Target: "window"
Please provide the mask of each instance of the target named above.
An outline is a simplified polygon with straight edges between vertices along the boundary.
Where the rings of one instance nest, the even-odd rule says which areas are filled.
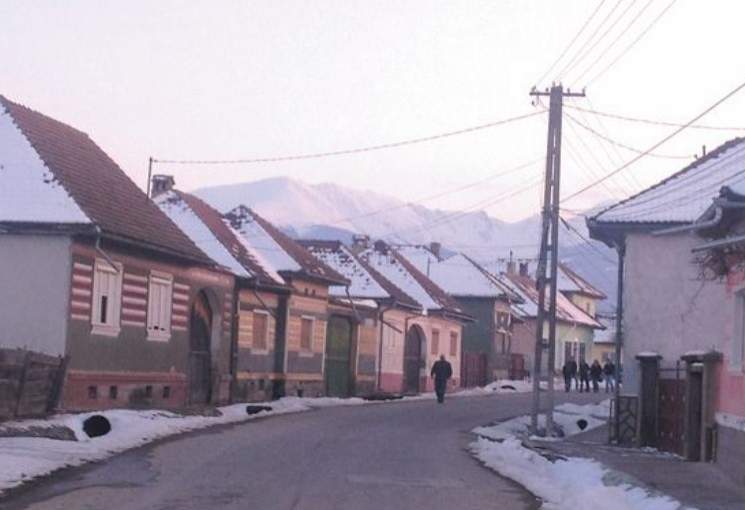
[[[455,358],[458,354],[458,334],[455,332],[451,332],[450,335],[450,356]]]
[[[119,399],[118,398],[118,387],[115,385],[113,385],[109,387],[109,398],[113,400]]]
[[[172,276],[168,274],[152,271],[149,278],[147,328],[149,340],[169,340],[171,331],[171,307],[173,280]]]
[[[269,315],[264,311],[253,311],[253,335],[252,348],[259,350],[263,350],[267,349],[268,331],[268,323]]]
[[[91,399],[97,399],[98,397],[98,387],[96,386],[88,386],[88,398]]]
[[[432,329],[431,340],[431,354],[436,356],[439,352],[439,332],[440,331]]]
[[[732,349],[729,366],[731,370],[739,371],[743,370],[743,363],[745,359],[745,290],[741,290],[735,294],[735,320],[732,343]]]
[[[162,395],[163,399],[169,399],[171,394],[171,387],[169,386],[164,386],[162,390]]]
[[[300,327],[300,345],[301,349],[309,351],[312,350],[312,343],[313,331],[314,319],[307,317],[302,317]]]
[[[95,263],[93,290],[92,317],[92,333],[113,336],[117,336],[120,330],[120,322],[122,275],[122,268],[121,264],[112,265],[105,260],[97,259]]]
[[[508,353],[508,348],[507,335],[504,333],[498,333],[499,342],[500,346],[500,353],[504,354]]]

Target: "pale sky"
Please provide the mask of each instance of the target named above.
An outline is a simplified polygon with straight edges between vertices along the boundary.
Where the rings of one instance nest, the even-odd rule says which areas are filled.
[[[144,188],[148,156],[171,159],[225,159],[281,156],[353,148],[436,134],[534,111],[528,92],[572,38],[599,2],[587,0],[503,1],[218,1],[214,2],[160,1],[1,1],[0,6],[0,93],[87,132]],[[587,88],[588,100],[572,100],[578,106],[621,114],[677,122],[687,121],[745,79],[741,53],[745,2],[678,0],[661,20],[623,59]],[[156,172],[172,173],[183,190],[284,175],[312,183],[331,182],[414,200],[461,186],[545,156],[546,116],[540,116],[508,125],[409,147],[316,160],[235,166],[157,166]],[[605,67],[671,0],[620,0],[608,0],[569,54],[570,58],[610,12],[609,22],[596,31],[598,40],[616,17],[621,20],[563,81],[576,90],[587,84],[581,73],[648,2],[652,1],[626,35],[598,63],[587,76]],[[634,156],[624,149],[614,149],[564,120],[564,189],[568,194]],[[567,208],[583,208],[601,200],[620,198],[685,166],[686,160],[647,158],[604,186],[566,204]],[[423,203],[427,206],[449,209],[468,208],[539,178],[541,163],[473,188]],[[567,113],[627,144],[644,150],[673,129],[605,119],[603,128],[591,116],[567,109]],[[658,150],[662,154],[693,155],[705,144],[710,149],[741,132],[689,130]],[[487,208],[491,216],[514,221],[538,211],[540,190],[536,188]],[[707,124],[745,126],[745,91],[700,122]],[[586,169],[572,158],[584,160]]]

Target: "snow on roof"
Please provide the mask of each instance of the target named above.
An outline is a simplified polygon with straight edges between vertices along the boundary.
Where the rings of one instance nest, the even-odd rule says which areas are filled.
[[[459,253],[439,262],[427,249],[416,249],[398,250],[401,255],[405,257],[447,293],[454,296],[469,297],[499,297],[505,295],[505,289],[501,287],[471,260],[467,257]],[[427,265],[427,254],[432,257]]]
[[[249,277],[253,276],[227,249],[212,231],[188,205],[176,191],[170,191],[157,196],[154,200],[163,212],[209,257],[217,264],[228,269],[234,274],[241,277]]]
[[[0,222],[59,223],[88,224],[92,223],[54,175],[45,165],[26,137],[17,126],[7,108],[0,101]]]
[[[599,223],[689,223],[695,221],[711,204],[712,199],[718,196],[720,189],[724,186],[740,186],[745,180],[745,138],[736,138],[725,143],[676,173],[649,188],[598,213],[592,220]]]
[[[400,245],[395,247],[397,253],[403,256],[421,272],[426,275],[427,275],[432,265],[438,263],[439,259],[427,247],[419,245]]]
[[[391,297],[349,249],[340,242],[332,241],[308,241],[300,243],[316,257],[350,281],[349,290],[349,295],[354,298],[373,299],[385,299]],[[342,286],[331,286],[329,292],[336,296],[346,296],[346,289]]]
[[[235,229],[239,234],[243,241],[245,246],[250,246],[252,250],[256,253],[275,271],[300,271],[303,267],[289,254],[282,247],[259,223],[251,212],[247,208],[231,211],[238,220],[232,222]]]
[[[441,305],[437,302],[407,269],[396,257],[390,249],[386,254],[374,248],[363,251],[359,256],[376,271],[417,302],[425,309],[440,309]]]
[[[607,299],[607,295],[598,289],[572,269],[566,263],[560,263],[557,276],[559,283],[558,289],[563,292],[578,292],[597,299]]]

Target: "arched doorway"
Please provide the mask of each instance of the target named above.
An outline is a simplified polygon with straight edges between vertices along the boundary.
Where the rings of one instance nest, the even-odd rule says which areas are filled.
[[[349,397],[352,389],[352,377],[351,362],[353,333],[354,329],[350,320],[344,317],[332,316],[328,319],[327,330],[325,368],[326,395],[336,397]]]
[[[191,308],[190,327],[190,345],[188,374],[189,380],[189,403],[196,405],[205,404],[210,401],[211,393],[211,342],[213,311],[205,291],[200,291],[197,295]]]
[[[425,338],[424,333],[418,325],[414,325],[409,328],[406,334],[404,350],[404,393],[411,394],[419,393],[420,389],[420,372],[422,364],[422,352]]]

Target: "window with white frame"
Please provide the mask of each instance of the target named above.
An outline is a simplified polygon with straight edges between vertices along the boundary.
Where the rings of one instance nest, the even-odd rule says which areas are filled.
[[[93,286],[93,296],[91,321],[93,333],[112,336],[118,335],[120,328],[121,296],[123,267],[118,263],[112,264],[102,259],[96,259],[95,264]]]
[[[171,318],[172,300],[173,278],[170,274],[152,271],[150,275],[148,289],[148,302],[147,323],[148,339],[155,340],[169,340],[171,333]]]
[[[741,371],[744,369],[745,355],[745,289],[735,292],[735,318],[731,353],[729,367],[733,370]]]

